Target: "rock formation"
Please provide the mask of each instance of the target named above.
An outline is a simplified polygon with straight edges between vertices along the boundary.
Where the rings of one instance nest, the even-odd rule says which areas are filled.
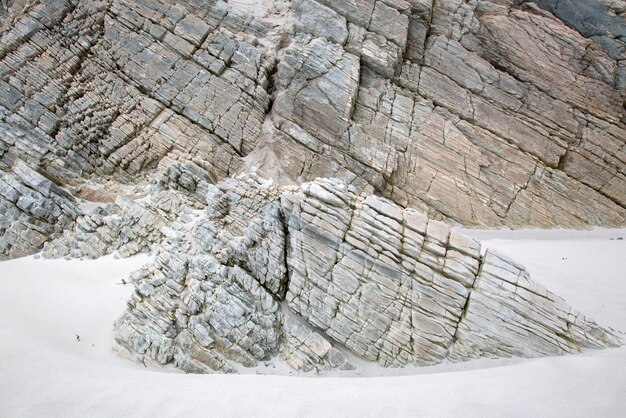
[[[623,0],[520,1],[438,0],[350,1],[304,0],[263,2],[196,0],[146,0],[38,1],[12,0],[0,14],[0,170],[9,174],[18,159],[73,191],[88,182],[107,183],[113,197],[125,193],[119,188],[153,179],[162,160],[198,164],[211,184],[256,166],[260,173],[283,184],[297,184],[320,177],[337,177],[366,192],[382,195],[405,207],[414,207],[434,218],[475,226],[550,227],[622,226],[626,221],[625,137],[626,53]],[[33,253],[60,231],[39,231],[43,236],[14,249],[11,256]],[[27,227],[19,220],[3,221],[12,237]]]
[[[355,188],[339,180],[319,180],[280,192],[273,182],[251,175],[223,182],[209,191],[206,209],[182,216],[179,221],[166,228],[163,240],[157,247],[154,261],[131,276],[135,291],[124,314],[116,323],[115,339],[118,349],[128,355],[143,355],[163,364],[171,363],[188,372],[236,371],[239,364],[250,368],[279,354],[281,359],[300,371],[354,368],[344,351],[384,366],[423,365],[481,357],[539,356],[578,352],[585,348],[604,348],[621,344],[621,337],[613,330],[603,328],[570,307],[563,300],[532,281],[523,266],[490,251],[481,256],[479,243],[411,209],[404,209],[384,198],[358,194]],[[284,300],[287,306],[282,310],[279,303]]]
[[[351,369],[350,353],[385,366],[427,364],[485,356],[527,356],[557,354],[620,344],[618,335],[593,323],[530,279],[524,268],[492,252],[481,255],[480,244],[451,230],[453,224],[490,227],[613,227],[626,225],[626,6],[622,0],[265,0],[243,0],[10,0],[0,3],[0,260],[42,252],[45,257],[97,257],[114,252],[123,257],[154,250],[155,261],[132,276],[136,290],[126,312],[116,323],[116,343],[120,351],[135,352],[191,372],[234,371],[277,355],[297,370]]]

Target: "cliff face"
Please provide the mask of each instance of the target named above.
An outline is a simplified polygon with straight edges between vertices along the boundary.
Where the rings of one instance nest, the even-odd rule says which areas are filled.
[[[122,193],[120,186],[151,180],[162,161],[197,164],[213,183],[256,165],[264,176],[295,185],[321,176],[341,178],[361,190],[379,193],[402,205],[416,207],[436,218],[477,226],[587,227],[624,225],[626,196],[624,167],[626,70],[623,3],[604,1],[472,1],[450,0],[349,1],[237,2],[188,1],[176,3],[158,0],[58,1],[13,1],[2,14],[0,53],[0,169],[9,176],[18,159],[71,189],[105,185],[111,197]],[[3,229],[10,232],[28,210],[5,200],[21,215],[3,219]],[[102,200],[104,190],[86,197]]]
[[[186,1],[149,0],[39,1],[17,0],[1,3],[0,23],[0,260],[43,251],[44,256],[96,257],[116,251],[124,256],[155,249],[155,261],[132,277],[136,292],[116,326],[117,347],[192,371],[233,371],[236,364],[250,365],[277,354],[297,369],[353,367],[339,347],[386,366],[488,356],[556,354],[619,344],[619,337],[575,312],[559,298],[532,282],[522,267],[493,253],[481,256],[478,243],[449,231],[449,223],[493,227],[558,227],[623,226],[626,222],[626,29],[623,1],[400,0]]]

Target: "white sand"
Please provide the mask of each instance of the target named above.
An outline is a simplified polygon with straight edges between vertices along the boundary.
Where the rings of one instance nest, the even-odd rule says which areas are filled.
[[[339,416],[345,417],[394,416],[581,416],[625,417],[626,411],[626,347],[555,358],[486,360],[416,369],[391,370],[370,366],[360,369],[363,375],[391,375],[386,377],[338,377],[230,375],[186,375],[155,367],[150,368],[119,358],[111,349],[111,323],[121,312],[131,287],[116,284],[148,259],[144,256],[119,261],[109,257],[93,261],[41,261],[31,257],[0,263],[0,417],[33,416],[93,417],[154,416],[270,416],[274,417]],[[626,240],[619,241],[608,238],[626,237],[626,229],[585,232],[557,231],[484,232],[472,230],[473,235],[488,239],[485,244],[498,249],[526,265],[535,279],[602,324],[626,331]]]

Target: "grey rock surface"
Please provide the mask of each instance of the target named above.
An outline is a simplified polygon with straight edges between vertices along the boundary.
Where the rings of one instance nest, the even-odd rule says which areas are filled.
[[[542,8],[547,10],[585,37],[593,40],[603,49],[608,56],[616,60],[617,66],[614,73],[614,85],[623,95],[626,91],[626,23],[626,3],[622,0],[594,0],[590,1],[574,0],[561,1],[543,0],[532,1]]]
[[[386,367],[483,357],[551,355],[619,345],[622,337],[586,318],[530,279],[523,266],[491,252],[481,256],[480,244],[451,230],[451,224],[481,227],[620,227],[626,225],[626,8],[622,0],[378,0],[265,0],[267,8],[209,0],[8,0],[0,4],[0,260],[42,252],[45,257],[97,257],[114,252],[123,257],[153,250],[155,260],[131,277],[136,290],[115,329],[117,349],[191,372],[232,371],[278,356],[299,371],[353,368],[345,350]]]
[[[300,372],[354,369],[344,349],[361,358],[388,367],[435,364],[447,359],[457,361],[480,357],[540,356],[579,352],[586,348],[605,348],[623,344],[619,332],[602,327],[571,308],[566,302],[532,281],[523,266],[489,251],[482,257],[480,243],[412,209],[405,209],[384,198],[357,193],[356,188],[336,179],[322,179],[280,191],[273,183],[253,175],[226,180],[208,191],[208,207],[164,229],[166,235],[156,251],[154,261],[131,276],[135,291],[124,314],[116,323],[116,344],[121,351],[142,355],[189,372],[234,371],[241,365],[251,367],[276,356]]]
[[[313,36],[325,38],[337,44],[343,44],[347,41],[348,33],[347,20],[342,16],[331,9],[313,0],[293,0],[292,5],[295,31],[312,34]]]
[[[524,357],[579,352],[583,348],[601,348],[620,344],[620,337],[614,333],[601,331],[595,322],[569,306],[564,300],[530,279],[528,273],[524,268],[506,257],[487,251],[467,303],[464,316],[457,329],[455,344],[451,356],[459,358],[476,358],[482,356],[498,357],[505,356]]]
[[[291,58],[293,50],[308,60],[297,67],[308,71],[324,61],[331,49],[337,58],[342,49],[359,58],[357,92],[352,94],[352,83],[343,82],[348,94],[314,97],[308,91],[319,83],[332,84],[337,78],[326,74],[304,85],[297,75],[285,90],[303,91],[304,95],[278,95],[271,115],[279,131],[286,137],[279,151],[284,155],[302,155],[301,147],[306,147],[302,164],[289,160],[284,170],[296,183],[320,176],[342,178],[364,191],[375,191],[404,206],[418,207],[436,219],[448,218],[467,225],[547,226],[556,225],[579,228],[589,224],[624,225],[624,95],[620,79],[623,57],[604,51],[597,40],[572,30],[558,18],[530,3],[443,0],[436,2],[319,2],[347,18],[349,35],[345,45],[315,47],[319,54],[301,53],[302,42],[293,42],[283,54]],[[594,18],[603,13],[619,28],[610,42],[624,46],[619,33],[626,25],[606,8],[594,8]],[[329,145],[326,127],[332,124],[335,140]],[[317,118],[315,109],[330,109],[324,118]],[[279,69],[277,81],[284,83],[287,78]],[[279,68],[290,61],[282,59]],[[310,35],[321,36],[310,29]]]
[[[280,358],[297,371],[308,372],[312,370],[318,371],[341,370],[352,370],[356,367],[351,364],[347,356],[338,349],[326,338],[311,328],[311,326],[299,319],[293,313],[290,315],[286,315],[282,329],[283,333],[283,340],[280,350]]]
[[[118,0],[65,1],[11,1],[4,3],[0,25],[0,170],[8,174],[17,159],[72,188],[90,181],[128,185],[152,181],[161,162],[175,160],[184,166],[190,162],[200,167],[209,184],[257,167],[280,184],[298,184],[320,177],[337,177],[368,193],[375,192],[401,205],[418,208],[430,217],[471,226],[558,227],[622,226],[626,221],[624,46],[624,7],[621,1],[605,0],[582,1],[374,0],[343,1],[309,0],[264,2],[254,8],[220,1]],[[14,253],[19,256],[34,251],[35,247]]]
[[[173,205],[178,209],[177,196],[160,193],[151,196],[148,201],[139,203],[123,197],[119,197],[114,204],[110,204],[96,209],[91,213],[79,216],[73,229],[65,229],[62,235],[44,244],[43,251],[43,258],[97,258],[117,251],[120,256],[126,257],[149,251],[153,243],[159,242],[162,238],[161,228],[172,222],[171,210]],[[167,205],[165,212],[159,205]]]
[[[373,196],[359,196],[354,190],[337,180],[318,180],[303,184],[297,192],[283,193],[282,200],[289,229],[288,264],[291,275],[286,299],[291,309],[362,358],[387,366],[439,363],[446,358],[463,359],[482,356],[535,356],[579,351],[585,347],[601,348],[620,344],[617,334],[604,330],[569,307],[564,301],[532,282],[524,268],[507,259],[489,252],[481,258],[479,242],[450,230],[447,224],[428,219],[422,214],[411,209],[403,209],[387,200]]]
[[[51,236],[55,236],[61,234],[65,228],[71,227],[80,212],[73,197],[66,191],[61,188],[51,179],[32,169],[19,159],[13,166],[11,172],[4,173],[0,181],[0,261],[37,252]]]
[[[261,182],[259,178],[251,176],[241,181],[229,180],[210,191],[210,205],[203,211],[187,216],[165,228],[163,239],[156,249],[153,262],[137,272],[130,279],[136,289],[126,310],[115,323],[115,339],[117,350],[127,354],[134,352],[164,364],[173,362],[175,366],[187,372],[197,373],[211,371],[234,372],[236,363],[250,367],[277,354],[280,344],[282,318],[278,298],[285,284],[284,265],[274,266],[276,262],[285,261],[282,254],[275,260],[275,249],[284,250],[280,243],[281,226],[278,231],[271,229],[281,218],[267,219],[276,213],[271,206],[272,196],[276,197],[276,188],[269,182]]]
[[[102,202],[91,211],[85,211],[77,217],[73,228],[66,228],[61,235],[45,243],[42,254],[44,258],[96,258],[113,253],[125,258],[140,253],[149,252],[154,244],[161,242],[163,235],[162,229],[182,217],[189,216],[196,210],[204,208],[206,204],[206,194],[212,185],[209,173],[191,161],[183,163],[176,160],[163,159],[160,163],[155,175],[153,184],[148,185],[142,193],[143,197],[134,199],[123,195],[118,196],[113,203]],[[97,189],[89,197],[93,198],[93,194],[99,194]],[[106,196],[99,192],[100,199]]]

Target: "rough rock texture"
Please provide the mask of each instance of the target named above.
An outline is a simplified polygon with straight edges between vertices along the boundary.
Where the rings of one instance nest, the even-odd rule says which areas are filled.
[[[128,257],[138,253],[150,251],[151,247],[163,239],[162,228],[172,223],[182,215],[187,215],[194,209],[202,209],[205,205],[205,197],[210,185],[207,172],[197,165],[189,161],[182,165],[179,161],[162,160],[154,178],[154,184],[149,185],[143,193],[145,197],[137,199],[132,199],[123,195],[118,197],[113,204],[103,203],[92,211],[77,217],[73,228],[64,230],[62,235],[44,244],[43,253],[44,258],[70,257],[75,258],[96,258],[115,252],[122,257]],[[92,199],[94,194],[99,194],[97,190],[82,193],[89,193]]]
[[[531,281],[523,267],[490,251],[481,256],[479,243],[412,209],[404,209],[386,199],[358,193],[354,187],[336,179],[322,179],[280,192],[274,184],[252,175],[227,180],[209,190],[207,210],[192,213],[165,229],[165,236],[155,253],[155,261],[130,277],[136,289],[126,311],[116,323],[116,343],[121,351],[135,352],[165,364],[170,362],[187,372],[235,371],[238,363],[249,368],[280,353],[280,359],[300,371],[354,368],[342,348],[383,366],[421,365],[479,357],[538,356],[578,352],[585,348],[604,348],[621,344],[621,337],[614,330],[604,329],[571,308],[563,300]],[[279,301],[287,300],[286,312],[280,312]]]
[[[40,249],[49,237],[59,233],[65,228],[73,224],[80,211],[71,195],[60,187],[51,179],[33,170],[19,159],[14,165],[11,172],[4,173],[0,181],[0,260],[17,257],[31,252]]]
[[[281,184],[297,184],[319,177],[337,177],[355,186],[358,190],[382,195],[405,207],[416,207],[431,217],[474,226],[547,227],[623,226],[626,222],[625,123],[626,72],[624,4],[622,0],[491,0],[360,0],[234,1],[184,0],[68,0],[36,1],[14,0],[3,3],[0,21],[0,171],[10,174],[18,159],[73,191],[93,182],[110,184],[109,202],[123,194],[123,187],[154,181],[163,162],[177,161],[180,166],[195,165],[209,184],[255,167]],[[14,246],[11,257],[32,253],[57,235],[41,230],[39,240],[15,245],[3,236],[1,247]]]
[[[319,1],[317,16],[329,7],[348,21],[349,36],[344,45],[298,36],[285,52],[278,68],[278,82],[291,81],[287,87],[278,91],[272,114],[277,130],[286,136],[281,153],[299,154],[306,148],[302,164],[289,160],[287,170],[297,181],[332,174],[367,190],[367,185],[401,204],[420,208],[437,217],[446,217],[471,225],[547,226],[554,225],[581,227],[590,224],[623,225],[625,217],[624,148],[626,133],[624,122],[624,92],[620,75],[624,57],[606,53],[597,43],[566,27],[561,21],[531,4],[519,6],[507,1],[496,2],[448,0],[437,1],[377,2],[364,0],[356,3],[344,1],[331,2]],[[318,26],[313,31],[302,13],[294,14],[295,28],[331,40],[342,34],[342,29]],[[623,19],[608,17],[614,31],[605,35],[623,48]],[[601,15],[605,9],[595,8],[594,15]],[[352,64],[344,71],[346,61]]]
[[[615,334],[603,332],[593,320],[587,318],[567,304],[564,300],[548,291],[540,285],[532,282],[524,268],[511,260],[489,251],[483,258],[479,274],[475,282],[466,307],[464,316],[457,329],[456,340],[451,356],[457,358],[476,358],[481,356],[506,357],[512,356],[523,357],[546,355],[556,355],[566,352],[577,352],[583,347],[592,347],[597,348],[619,344],[620,340]]]
[[[405,211],[385,200],[370,195],[365,201],[338,181],[320,181],[303,185],[299,193],[283,195],[283,205],[288,215],[290,241],[288,259],[291,274],[287,298],[290,308],[361,357],[388,366],[419,362],[438,362],[446,356],[478,270],[479,244],[468,239],[447,257],[449,227],[411,210]]]
[[[114,204],[96,208],[92,213],[83,215],[77,218],[74,229],[66,229],[61,236],[45,244],[43,250],[43,257],[50,258],[68,257],[75,258],[97,258],[117,251],[120,256],[127,257],[140,253],[149,251],[153,243],[160,242],[162,237],[161,228],[171,222],[170,215],[172,209],[179,210],[176,196],[167,195],[163,193],[151,196],[147,202],[136,202],[123,197],[118,198]]]
[[[189,372],[206,372],[210,370],[234,372],[238,363],[249,368],[261,360],[268,360],[281,351],[281,358],[298,370],[325,370],[351,367],[346,357],[325,338],[294,319],[292,313],[285,318],[277,301],[283,299],[287,282],[285,258],[286,244],[278,190],[273,183],[252,175],[239,179],[230,179],[210,188],[205,211],[193,211],[187,208],[175,223],[163,229],[164,239],[155,249],[155,261],[134,274],[131,279],[136,290],[128,305],[128,309],[116,323],[115,339],[118,350],[128,353],[135,352],[165,364],[173,362],[175,366]]]
[[[254,146],[269,107],[268,72],[273,64],[257,46],[258,42],[251,34],[264,35],[270,25],[233,11],[223,3],[174,5],[166,2],[102,1],[77,2],[56,0],[35,3],[12,2],[9,15],[3,18],[0,47],[0,170],[9,171],[17,158],[52,175],[64,183],[78,185],[90,176],[98,182],[109,179],[128,184],[151,178],[158,163],[167,158],[202,162],[212,181],[228,176]],[[14,255],[23,255],[35,251],[34,246]]]
[[[544,355],[619,344],[618,337],[575,312],[561,300],[530,281],[522,266],[491,253],[481,257],[479,243],[450,231],[450,224],[497,227],[558,227],[622,226],[626,224],[626,11],[623,0],[264,0],[253,4],[252,0],[7,0],[0,4],[0,260],[44,251],[46,257],[96,257],[113,252],[123,256],[154,250],[156,260],[133,276],[136,292],[115,328],[118,348],[195,372],[235,370],[278,355],[298,370],[351,368],[344,349],[385,366],[425,364],[483,356]]]
[[[346,370],[351,370],[355,368],[341,351],[333,346],[327,339],[317,332],[312,329],[308,324],[296,318],[294,314],[285,317],[283,328],[283,340],[279,357],[296,370],[306,372],[313,370],[320,371],[326,371],[335,369]]]
[[[128,310],[116,323],[115,339],[120,349],[132,350],[164,364],[173,361],[176,366],[188,372],[205,372],[211,369],[227,372],[235,371],[231,361],[248,367],[256,365],[257,361],[269,358],[278,352],[282,314],[278,303],[270,292],[281,292],[285,282],[284,269],[266,270],[272,265],[273,249],[258,244],[259,237],[268,237],[265,243],[276,242],[275,248],[282,252],[285,246],[280,244],[282,224],[278,230],[272,230],[272,219],[265,223],[264,211],[272,215],[271,200],[276,191],[269,183],[261,183],[252,177],[235,185],[232,179],[220,188],[213,188],[209,207],[200,215],[186,216],[166,229],[164,239],[156,250],[154,263],[135,273],[131,278],[136,290],[128,305]],[[261,257],[265,257],[265,263],[259,263]],[[238,204],[231,208],[234,199]],[[235,187],[223,193],[231,185]]]
[[[266,75],[268,65],[260,51],[234,32],[246,29],[253,33],[263,33],[266,27],[242,15],[231,13],[223,6],[198,9],[195,14],[181,6],[158,2],[78,2],[52,1],[33,6],[3,34],[3,56],[2,104],[8,111],[19,115],[31,130],[40,130],[45,144],[52,146],[42,155],[33,155],[34,162],[50,164],[49,171],[69,170],[78,174],[116,174],[123,179],[136,175],[175,149],[211,161],[215,173],[226,175],[236,155],[249,152],[260,129],[269,101],[265,88],[268,82]],[[8,159],[14,145],[9,142]]]
[[[626,3],[622,0],[567,0],[563,1],[549,0],[532,0],[532,2],[547,10],[585,37],[597,42],[607,55],[617,61],[617,66],[614,77],[616,86],[622,93],[626,92],[626,26],[623,22],[626,18]]]
[[[485,355],[502,356],[534,356],[578,351],[584,347],[604,347],[619,344],[619,338],[609,331],[605,331],[575,311],[561,300],[530,280],[524,268],[509,260],[490,253],[481,258],[479,242],[450,230],[446,224],[431,220],[411,209],[403,209],[387,200],[373,196],[360,196],[338,180],[319,180],[302,186],[297,192],[283,194],[282,201],[289,227],[288,266],[291,274],[286,298],[291,309],[362,358],[388,366],[437,363],[448,357],[460,359]]]

